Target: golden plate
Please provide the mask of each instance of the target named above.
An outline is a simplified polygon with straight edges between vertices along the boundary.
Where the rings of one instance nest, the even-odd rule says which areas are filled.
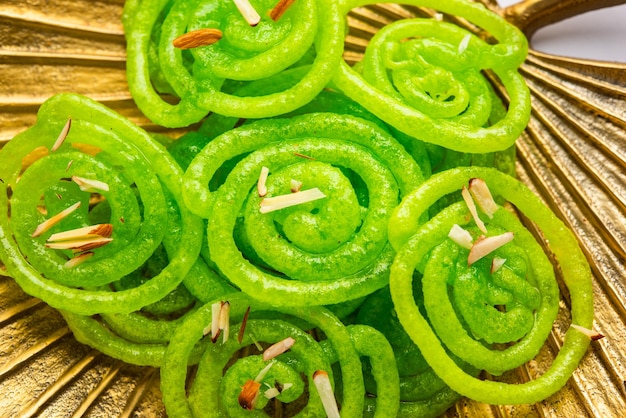
[[[576,234],[593,269],[596,304],[596,329],[608,337],[592,343],[578,370],[563,390],[538,405],[490,406],[462,399],[445,414],[451,417],[626,417],[626,283],[624,279],[626,246],[626,65],[553,56],[532,50],[521,69],[532,91],[533,114],[529,126],[518,142],[518,176],[538,194]],[[124,0],[3,0],[0,4],[0,147],[17,133],[32,125],[39,105],[54,93],[73,91],[97,99],[150,131],[159,131],[135,108],[127,87],[125,73],[125,44],[120,18]],[[147,417],[165,416],[159,389],[159,376],[156,369],[132,366],[116,361],[76,342],[58,312],[23,293],[12,279],[0,275],[0,417],[40,416]],[[482,0],[489,7],[520,27],[528,36],[549,23],[596,8],[622,4],[623,0],[582,1],[530,0],[501,10],[495,0]],[[347,40],[347,60],[357,59],[371,34],[384,24],[403,17],[430,14],[428,10],[389,4],[356,9],[349,16],[351,32]],[[525,381],[546,369],[561,343],[567,317],[564,313],[558,320],[547,344],[537,358],[510,375],[512,381]],[[567,297],[561,304],[567,308]]]

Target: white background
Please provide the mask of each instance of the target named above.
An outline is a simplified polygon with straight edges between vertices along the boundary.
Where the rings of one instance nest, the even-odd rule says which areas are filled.
[[[573,57],[595,59],[607,61],[616,61],[626,63],[626,4],[591,12],[568,19],[543,28],[536,32],[530,41],[533,48],[539,51]],[[520,0],[497,0],[502,7],[517,3]]]

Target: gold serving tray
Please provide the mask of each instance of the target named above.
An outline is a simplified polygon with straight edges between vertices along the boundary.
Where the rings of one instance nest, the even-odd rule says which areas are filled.
[[[607,337],[592,343],[578,370],[562,391],[537,405],[491,406],[462,399],[444,415],[448,417],[625,417],[626,409],[626,229],[626,65],[553,56],[532,49],[521,70],[532,92],[533,112],[529,126],[517,143],[518,155],[517,171],[520,179],[533,188],[577,236],[593,270],[596,311],[595,328]],[[71,91],[93,97],[150,131],[165,131],[149,122],[136,108],[128,91],[125,74],[125,43],[120,19],[124,0],[1,0],[0,5],[0,146],[34,123],[38,106],[52,94]],[[165,416],[159,389],[159,375],[156,369],[127,365],[101,354],[77,342],[58,313],[40,301],[24,294],[12,279],[2,276],[0,271],[0,417],[156,417]],[[529,37],[544,25],[594,9],[626,3],[622,0],[528,0],[505,9],[499,8],[495,0],[482,0],[486,5],[520,27]],[[347,39],[346,60],[357,61],[370,36],[381,26],[399,18],[432,15],[430,10],[387,4],[356,9],[349,15],[350,35]],[[565,294],[561,303],[562,312],[545,347],[536,359],[504,377],[513,382],[529,380],[547,368],[561,343],[567,325],[568,300]],[[183,132],[170,130],[166,133],[176,136]]]

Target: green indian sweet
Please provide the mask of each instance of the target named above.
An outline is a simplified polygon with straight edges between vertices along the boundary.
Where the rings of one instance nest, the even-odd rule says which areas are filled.
[[[53,307],[87,315],[108,312],[132,312],[161,299],[177,287],[195,263],[200,249],[202,234],[202,221],[188,211],[181,200],[179,179],[182,175],[180,168],[164,149],[143,130],[95,101],[78,95],[65,94],[52,97],[42,105],[35,125],[10,141],[0,152],[0,205],[5,208],[0,216],[0,258],[7,267],[7,271],[27,293],[40,298]],[[117,292],[106,290],[90,290],[116,281],[140,267],[154,252],[163,240],[168,220],[168,209],[165,193],[172,195],[180,212],[180,222],[170,227],[179,229],[180,239],[171,247],[168,265],[153,279],[139,286]],[[89,200],[94,197],[103,198],[108,202],[109,219],[106,224],[94,225],[89,210]],[[77,227],[90,230],[76,234]],[[23,162],[33,159],[32,163],[24,167]]]
[[[383,27],[368,44],[363,61],[353,68],[344,61],[332,79],[334,85],[378,117],[409,136],[453,150],[470,153],[483,153],[507,149],[513,144],[528,123],[530,112],[530,97],[528,89],[517,69],[524,59],[527,51],[527,42],[521,31],[481,4],[462,0],[441,1],[405,1],[410,5],[431,8],[439,12],[464,18],[485,31],[495,40],[494,44],[486,42],[471,32],[450,23],[433,19],[402,19]],[[486,70],[491,70],[503,85],[509,98],[508,111],[502,119],[492,125],[486,123],[492,106],[486,79],[481,73]],[[353,8],[370,4],[368,0],[354,0],[343,2],[344,15]]]
[[[389,224],[390,240],[398,252],[391,270],[390,283],[391,294],[399,320],[437,375],[458,393],[479,401],[494,404],[510,404],[533,403],[544,399],[562,388],[577,366],[589,343],[589,337],[572,327],[565,334],[563,346],[549,369],[534,380],[519,385],[477,379],[463,371],[448,354],[449,350],[465,361],[478,367],[500,373],[527,361],[538,352],[551,329],[553,319],[559,306],[558,289],[552,267],[543,251],[515,216],[499,205],[481,213],[487,232],[477,230],[471,225],[465,227],[473,242],[469,251],[462,245],[463,239],[452,233],[454,225],[462,227],[473,221],[464,202],[453,204],[425,223],[420,222],[421,215],[442,196],[462,188],[475,179],[483,179],[495,196],[509,201],[540,230],[559,264],[563,281],[567,287],[571,303],[571,324],[591,329],[593,320],[593,298],[589,266],[573,235],[551,211],[521,182],[492,168],[462,167],[436,174],[405,198],[395,211]],[[414,270],[424,272],[421,284],[425,308],[423,314],[414,303]],[[495,246],[484,252],[484,258],[475,259],[476,251],[481,252],[488,237],[508,237],[503,246]],[[489,350],[488,344],[510,342],[510,346],[501,350]]]
[[[225,277],[245,292],[264,302],[289,305],[329,305],[360,298],[385,285],[387,281],[386,272],[393,253],[387,242],[385,225],[400,196],[407,193],[423,180],[420,168],[401,145],[376,125],[361,119],[345,115],[323,113],[305,115],[288,119],[262,120],[230,131],[209,142],[190,164],[183,179],[184,196],[189,207],[197,214],[208,220],[208,244],[211,257]],[[306,190],[322,193],[324,198],[276,210],[271,209],[272,197],[289,200],[306,196]],[[240,160],[216,190],[206,186],[224,163]],[[241,228],[254,254],[243,255],[234,234]],[[264,166],[270,170],[264,185],[268,191],[260,197],[257,186]],[[266,264],[258,268],[249,261],[259,257]],[[299,193],[292,193],[292,180],[298,182]],[[280,273],[270,273],[267,268]]]
[[[226,416],[267,416],[262,410],[268,402],[264,395],[267,390],[278,386],[282,389],[276,398],[284,403],[299,403],[294,416],[326,417],[325,404],[314,381],[320,372],[327,374],[329,384],[334,385],[332,364],[336,363],[341,371],[342,394],[337,400],[332,393],[332,402],[340,402],[342,417],[360,417],[364,414],[365,396],[360,356],[369,357],[382,394],[376,400],[376,417],[396,416],[399,405],[398,373],[393,365],[393,352],[384,337],[374,329],[363,325],[347,327],[326,309],[319,307],[271,307],[260,304],[241,292],[206,305],[192,315],[177,331],[168,349],[164,366],[161,370],[161,385],[168,414],[179,417]],[[188,357],[197,341],[209,339],[215,304],[228,303],[232,329],[241,330],[240,319],[249,312],[241,340],[231,337],[224,341],[218,337],[215,343],[208,345],[189,389],[186,389]],[[288,318],[284,320],[256,319],[254,313],[272,310],[302,320],[324,333],[326,339],[317,343],[310,335],[291,323]],[[292,338],[288,353],[266,357],[272,350],[268,345],[282,342]],[[228,363],[234,354],[246,347],[248,355]],[[256,394],[245,392],[246,383],[256,381]],[[252,346],[262,342],[267,349],[261,354]],[[308,381],[308,396],[304,396],[304,379]]]
[[[125,32],[127,38],[129,87],[138,106],[154,123],[169,127],[187,126],[200,120],[210,112],[236,117],[255,118],[275,116],[298,108],[313,99],[327,84],[341,59],[345,29],[337,2],[325,0],[301,0],[292,5],[279,20],[273,20],[266,14],[276,5],[274,0],[258,0],[251,3],[262,19],[256,24],[250,24],[232,1],[185,1],[143,0],[126,3],[124,14]],[[283,90],[259,96],[255,93],[245,96],[233,95],[229,86],[268,78],[297,65],[313,49],[315,57],[305,74]],[[206,29],[219,30],[221,39],[216,43],[183,51],[171,43],[185,33]],[[159,93],[173,92],[179,100],[173,104],[163,99]],[[165,91],[159,92],[153,87],[166,84]],[[160,82],[151,83],[155,77]]]

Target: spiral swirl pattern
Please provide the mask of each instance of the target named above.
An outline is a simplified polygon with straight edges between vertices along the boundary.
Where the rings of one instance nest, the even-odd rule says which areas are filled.
[[[422,181],[421,169],[397,142],[378,126],[358,118],[333,114],[312,114],[283,120],[259,121],[228,132],[211,141],[192,161],[185,174],[183,187],[186,201],[195,213],[209,220],[208,241],[211,258],[226,277],[245,292],[264,302],[291,305],[321,305],[334,304],[362,297],[385,285],[388,269],[393,253],[387,242],[386,223],[399,198]],[[318,187],[326,198],[270,213],[261,213],[259,206],[265,197],[260,197],[256,188],[263,166],[268,167],[270,174],[267,180],[267,197],[299,194],[290,192],[291,178],[302,182],[303,190]],[[241,158],[216,191],[206,187],[223,164],[237,158]],[[243,256],[237,244],[250,250]],[[256,266],[248,260],[258,261]]]
[[[169,127],[187,126],[200,120],[211,111],[228,116],[255,118],[275,116],[298,108],[313,99],[328,83],[341,58],[345,30],[337,2],[304,0],[296,3],[276,22],[263,14],[260,23],[253,27],[248,24],[233,2],[213,1],[183,1],[143,0],[126,2],[124,14],[125,30],[128,43],[128,73],[130,90],[138,106],[153,122]],[[307,65],[303,74],[281,90],[271,91],[260,96],[256,94],[241,96],[232,93],[232,87],[243,83],[270,78],[292,67],[299,67]],[[173,46],[172,41],[186,32],[208,28],[217,29],[223,34],[221,40],[215,44],[183,51]],[[259,11],[268,11],[275,5],[275,1],[261,0],[253,3]],[[173,105],[161,98],[160,93],[170,93],[180,99]]]

